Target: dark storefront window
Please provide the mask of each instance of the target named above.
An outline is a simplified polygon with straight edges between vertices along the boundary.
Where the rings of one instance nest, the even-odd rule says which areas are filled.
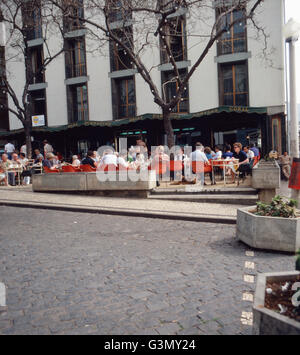
[[[136,115],[136,104],[135,85],[134,78],[132,77],[130,78],[120,79],[116,81],[117,92],[118,108],[118,119],[124,118],[133,117]]]
[[[72,40],[68,40],[66,44],[68,49],[67,49],[65,54],[66,60],[66,77],[67,79],[75,77],[86,76],[87,74],[86,63],[86,59],[85,42],[84,38],[79,38]]]
[[[242,9],[231,12],[224,17],[219,27],[219,30],[225,28],[227,30],[218,41],[218,55],[231,54],[233,53],[246,52],[247,48],[247,42],[245,14],[245,10]],[[230,29],[229,26],[233,23],[236,23]],[[222,10],[218,10],[218,14],[220,14]]]
[[[88,119],[88,93],[87,84],[82,84],[84,85],[72,85],[68,86],[67,90],[68,92],[68,107],[69,123],[72,123],[80,121],[87,121]]]
[[[177,62],[183,61],[187,59],[186,33],[186,21],[184,16],[180,16],[169,19],[168,25],[163,27],[163,31],[165,36],[166,41],[174,59]],[[162,63],[170,63],[170,57],[168,53],[163,40],[161,40]]]
[[[64,24],[63,22],[65,32],[69,32],[84,28],[84,21],[82,20],[84,17],[84,7],[83,0],[72,0],[67,3],[67,5],[64,18]]]
[[[26,36],[27,40],[32,40],[42,38],[42,28],[41,5],[41,1],[39,0],[29,0],[23,2],[22,7],[23,23],[24,29],[26,32]]]
[[[177,94],[178,88],[178,83],[175,79],[175,76],[173,71],[169,72],[163,72],[162,76],[163,86],[163,92],[166,97],[167,102],[170,102]],[[183,93],[181,99],[173,110],[173,113],[185,113],[189,112],[189,95],[188,88],[187,86]],[[187,74],[187,70],[183,70],[179,71],[181,78],[184,78]]]
[[[228,64],[220,65],[220,97],[221,105],[230,106],[248,106],[248,72],[246,63],[240,63],[238,64]]]

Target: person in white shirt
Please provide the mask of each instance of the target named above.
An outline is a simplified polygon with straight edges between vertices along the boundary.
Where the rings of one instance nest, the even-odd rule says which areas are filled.
[[[21,146],[20,151],[21,154],[22,152],[25,156],[26,158],[27,154],[27,147],[25,143]]]
[[[77,155],[74,155],[72,158],[72,166],[76,168],[80,167],[81,162],[79,161],[81,160],[79,160]]]
[[[5,152],[8,156],[8,159],[11,160],[12,158],[12,154],[13,154],[15,150],[15,146],[12,143],[8,142],[5,146]]]
[[[126,160],[127,155],[127,151],[122,151],[117,159],[117,163],[120,167],[124,168],[128,168],[129,167],[129,163]]]
[[[100,167],[102,166],[109,165],[113,165],[117,166],[117,157],[113,152],[112,150],[107,150],[104,154],[104,155],[101,160],[99,165]]]
[[[215,149],[215,154],[213,156],[213,160],[218,160],[222,159],[222,152],[218,146],[216,146]]]
[[[49,144],[47,140],[45,140],[43,141],[44,147],[44,155],[45,159],[48,153],[53,153],[53,151],[54,151],[52,146]]]
[[[255,155],[253,151],[252,150],[251,151],[249,147],[245,146],[243,149],[244,151],[247,155],[247,157],[249,160],[250,162],[253,158],[254,160]]]
[[[196,147],[195,151],[191,153],[190,157],[190,161],[193,162],[199,162],[203,163],[203,171],[199,172],[196,172],[196,183],[199,184],[200,182],[201,186],[203,186],[205,182],[204,165],[205,163],[209,164],[209,162],[204,152],[204,148],[202,144],[198,142],[197,144],[196,142]]]

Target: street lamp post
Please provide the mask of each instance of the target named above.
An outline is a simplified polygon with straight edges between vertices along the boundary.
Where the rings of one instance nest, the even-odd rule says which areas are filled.
[[[299,126],[297,112],[297,98],[296,94],[297,90],[296,83],[296,56],[295,45],[299,37],[300,29],[300,24],[292,19],[290,19],[284,28],[284,33],[286,41],[289,45],[289,70],[290,100],[289,98],[290,104],[290,154],[292,158],[299,158]],[[296,199],[300,204],[300,195],[299,190],[292,189],[292,198]]]

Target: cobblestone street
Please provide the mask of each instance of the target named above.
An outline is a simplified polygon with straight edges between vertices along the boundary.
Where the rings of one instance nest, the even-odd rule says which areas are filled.
[[[0,334],[160,334],[164,335],[239,334],[251,334],[252,326],[241,321],[243,312],[251,312],[252,303],[243,299],[243,294],[253,294],[255,283],[245,281],[245,275],[255,275],[259,272],[294,270],[294,256],[254,251],[254,256],[247,253],[250,249],[235,239],[235,226],[190,222],[98,215],[4,207],[0,211],[1,228],[0,233],[0,281],[7,286],[7,311],[0,313]],[[245,269],[245,262],[254,263],[254,269]]]

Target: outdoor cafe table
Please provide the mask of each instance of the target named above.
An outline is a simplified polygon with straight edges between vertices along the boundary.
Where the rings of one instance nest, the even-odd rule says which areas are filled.
[[[231,160],[225,159],[220,159],[218,160],[212,160],[211,163],[212,167],[213,181],[215,181],[215,174],[214,169],[215,167],[219,167],[224,170],[223,171],[224,182],[224,186],[226,186],[226,168],[230,168],[233,167],[238,168],[239,166],[239,160],[237,159],[229,159]]]
[[[21,176],[23,169],[22,167],[11,167],[7,169],[6,172],[9,173],[13,173],[17,174],[18,178],[18,184],[20,187],[21,183]]]

